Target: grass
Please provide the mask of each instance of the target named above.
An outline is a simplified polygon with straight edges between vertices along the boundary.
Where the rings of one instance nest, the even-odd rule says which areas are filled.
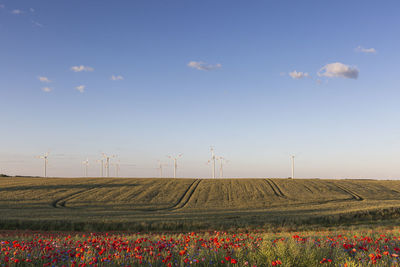
[[[85,230],[166,230],[171,231],[209,229],[299,229],[305,226],[313,227],[374,222],[378,224],[389,222],[396,224],[400,213],[400,181],[359,180],[286,179],[164,179],[80,178],[62,178],[1,177],[0,182],[0,229]]]

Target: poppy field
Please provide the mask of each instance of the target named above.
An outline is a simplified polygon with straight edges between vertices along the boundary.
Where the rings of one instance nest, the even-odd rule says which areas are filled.
[[[236,233],[219,231],[178,233],[130,233],[126,232],[92,233],[13,231],[0,231],[0,266],[349,266],[364,266],[368,265],[385,266],[399,266],[400,244],[400,229],[380,229],[359,231],[353,230],[343,230],[316,232],[265,233],[256,231]]]

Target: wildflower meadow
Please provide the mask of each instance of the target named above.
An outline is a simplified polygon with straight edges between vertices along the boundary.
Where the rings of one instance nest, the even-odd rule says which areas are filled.
[[[218,231],[178,233],[119,233],[115,232],[103,233],[13,231],[0,231],[0,266],[193,266],[348,266],[365,266],[369,265],[386,266],[399,266],[400,244],[400,229],[380,229],[360,231],[352,231],[348,230],[338,231],[269,233],[254,231],[249,233],[243,232],[237,233]]]

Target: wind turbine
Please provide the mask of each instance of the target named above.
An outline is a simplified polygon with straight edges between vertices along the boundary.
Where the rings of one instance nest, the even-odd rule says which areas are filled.
[[[104,153],[102,153],[103,156],[106,161],[105,167],[107,170],[107,177],[109,177],[110,165],[110,160],[111,158],[115,158],[116,156],[117,155],[113,155],[109,156]]]
[[[212,163],[212,178],[215,178],[216,164],[216,158],[214,148],[213,146],[210,147],[211,155],[211,159],[208,161]]]
[[[104,167],[104,159],[97,160],[98,163],[101,163],[101,177],[104,177],[103,171]]]
[[[159,170],[159,177],[162,178],[163,176],[163,167],[165,164],[159,160],[158,161],[158,165],[157,169]]]
[[[216,158],[218,159],[216,160],[219,160],[220,164],[220,169],[219,167],[220,174],[220,178],[223,178],[223,165],[226,163],[228,163],[224,157],[220,156]]]
[[[173,160],[174,164],[174,178],[176,178],[177,168],[177,162],[178,158],[181,158],[182,156],[182,154],[179,154],[179,155],[175,157],[171,155],[167,157]]]
[[[112,164],[115,166],[115,176],[118,177],[119,177],[120,165],[120,161],[119,160],[116,162]]]
[[[291,164],[292,178],[292,179],[296,178],[294,177],[295,167],[295,162],[294,164],[295,159],[295,155],[291,155]]]
[[[42,156],[37,156],[36,158],[44,159],[44,177],[47,177],[47,172],[48,156],[49,152],[47,152]]]
[[[85,165],[85,177],[88,177],[88,170],[89,160],[87,159],[81,163],[84,165]]]

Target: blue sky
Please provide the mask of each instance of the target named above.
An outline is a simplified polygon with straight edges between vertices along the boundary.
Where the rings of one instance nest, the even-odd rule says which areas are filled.
[[[210,177],[211,171],[206,163],[210,156],[209,146],[214,144],[217,154],[229,160],[225,168],[225,177],[290,177],[290,154],[296,154],[296,177],[366,178],[400,178],[399,78],[400,46],[400,3],[396,1],[96,1],[61,0],[57,1],[0,0],[0,123],[1,127],[0,152],[0,173],[28,175],[42,175],[42,162],[34,157],[49,150],[49,176],[82,176],[82,161],[89,157],[89,176],[98,176],[101,152],[118,155],[121,163],[121,177],[157,177],[157,159],[166,162],[164,175],[172,176],[172,164],[165,155],[183,153],[178,172],[179,177]]]

